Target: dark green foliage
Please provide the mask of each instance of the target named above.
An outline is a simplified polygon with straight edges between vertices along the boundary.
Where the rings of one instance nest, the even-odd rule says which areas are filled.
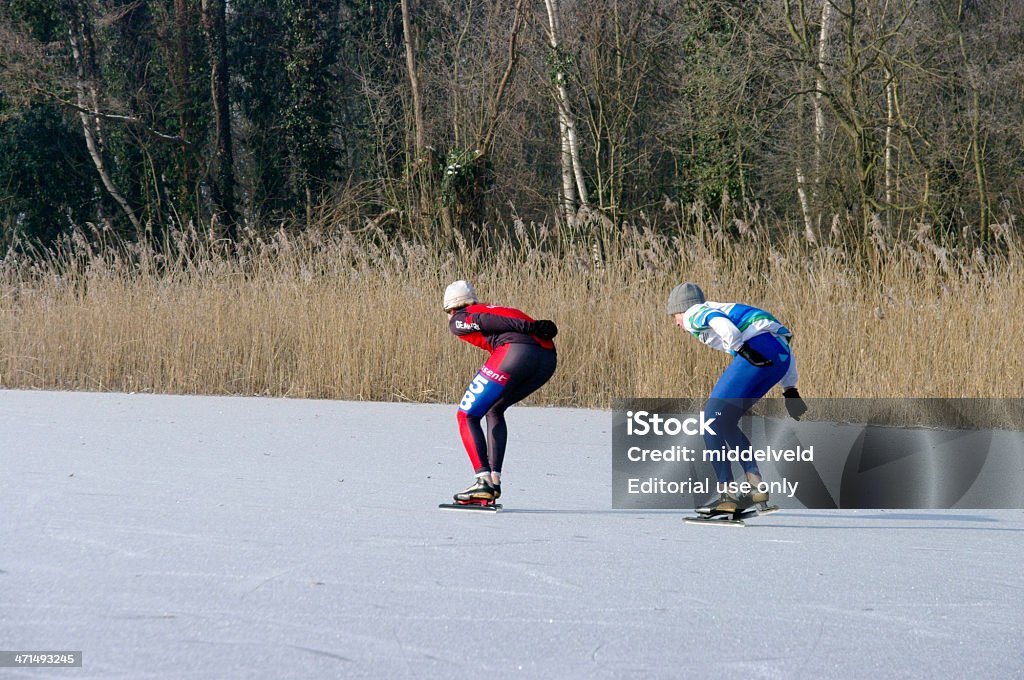
[[[289,183],[287,159],[289,150],[284,123],[284,111],[287,105],[288,80],[285,68],[284,15],[277,0],[237,0],[233,3],[234,11],[229,18],[229,58],[235,69],[233,97],[245,115],[248,125],[239,133],[249,150],[245,162],[249,167],[249,199],[252,211],[260,215],[280,217],[295,207],[295,199]]]
[[[286,98],[287,104],[283,112],[283,125],[288,141],[291,170],[291,183],[298,192],[319,194],[335,176],[334,170],[336,154],[331,133],[334,103],[335,81],[333,66],[336,60],[337,30],[336,15],[331,12],[337,5],[330,0],[282,0],[284,23],[285,72],[289,85]]]
[[[28,30],[32,38],[44,43],[62,39],[67,29],[67,18],[69,11],[68,3],[63,0],[44,1],[40,0],[5,0],[6,9],[0,10],[0,18],[17,23]]]
[[[678,157],[679,198],[685,203],[700,202],[714,215],[723,210],[723,202],[743,198],[746,147],[756,136],[756,110],[765,103],[753,96],[751,82],[755,74],[736,58],[737,48],[742,45],[745,23],[753,20],[753,13],[727,3],[686,2],[683,17],[687,23],[681,47],[684,76],[679,88],[679,95],[689,117]]]
[[[95,218],[94,191],[94,169],[87,155],[77,119],[67,120],[55,106],[37,105],[20,112],[18,116],[0,121],[0,242],[6,249],[16,237],[30,242],[47,243],[72,224]]]

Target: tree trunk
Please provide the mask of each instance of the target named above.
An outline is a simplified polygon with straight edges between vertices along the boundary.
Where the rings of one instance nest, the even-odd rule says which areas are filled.
[[[963,27],[964,15],[967,9],[966,0],[959,0],[956,6],[955,16],[950,16],[947,10],[939,3],[938,7],[945,21],[956,33],[958,47],[964,70],[964,79],[970,91],[971,99],[969,129],[969,144],[974,175],[977,184],[979,217],[979,234],[982,240],[987,240],[989,236],[988,212],[989,214],[987,181],[985,171],[985,164],[980,129],[981,106],[979,88],[968,53]]]
[[[894,159],[893,136],[895,125],[895,89],[894,76],[890,70],[886,69],[887,82],[886,87],[886,105],[887,115],[884,147],[885,222],[887,229],[892,230],[891,209],[894,199]]]
[[[80,119],[82,124],[88,152],[104,187],[109,194],[118,204],[131,223],[137,234],[142,234],[142,226],[132,207],[116,187],[106,167],[103,159],[101,145],[97,142],[98,126],[92,115],[85,110],[98,111],[98,97],[93,91],[91,107],[87,90],[87,83],[92,75],[87,68],[87,63],[92,63],[90,33],[84,8],[76,4],[72,26],[69,29],[69,38],[76,71],[75,87]]]
[[[406,63],[413,104],[415,152],[417,159],[422,158],[425,146],[423,134],[423,118],[419,84],[415,56],[415,39],[413,31],[410,5],[409,0],[401,0],[401,6]]]
[[[230,110],[229,81],[225,8],[225,0],[202,0],[203,23],[206,35],[211,67],[211,97],[216,135],[215,179],[212,183],[212,195],[216,218],[221,221],[230,240],[235,240],[237,219],[234,196],[235,183]]]
[[[806,240],[811,243],[817,243],[816,227],[820,227],[821,218],[819,201],[820,189],[823,179],[822,174],[825,121],[823,98],[826,85],[826,68],[828,53],[828,46],[831,32],[833,7],[830,0],[823,0],[818,38],[815,74],[814,94],[811,98],[814,122],[813,152],[814,156],[812,177],[808,178],[800,165],[796,169],[798,197],[804,222],[804,235]]]
[[[574,179],[572,157],[568,137],[566,123],[560,111],[559,116],[560,142],[560,156],[562,183],[562,194],[560,203],[563,217],[568,225],[575,222],[575,209],[577,201],[577,197]]]
[[[548,31],[549,45],[556,58],[554,81],[560,124],[563,185],[563,206],[567,219],[571,219],[574,212],[577,195],[581,207],[590,207],[579,155],[578,139],[571,105],[566,84],[566,75],[557,57],[560,53],[558,8],[556,0],[545,0],[548,17]]]
[[[813,228],[813,224],[806,188],[806,178],[801,167],[798,166],[796,170],[797,182],[797,191],[805,226],[804,235],[805,240],[812,244],[817,244],[817,239]]]
[[[430,197],[428,184],[429,162],[424,139],[424,124],[419,82],[415,56],[416,42],[411,13],[410,0],[401,0],[401,9],[407,71],[411,92],[413,116],[414,157],[411,164],[410,178],[413,184],[413,189],[418,195],[417,213],[420,220],[425,219],[429,212]],[[451,230],[450,219],[444,214],[446,230]]]
[[[818,67],[816,77],[816,86],[814,98],[815,142],[815,172],[814,183],[817,190],[822,180],[822,163],[825,129],[825,123],[823,99],[825,87],[825,74],[832,21],[832,13],[833,7],[830,0],[823,0],[818,49]]]
[[[191,54],[188,43],[190,28],[188,4],[186,0],[174,0],[175,23],[174,38],[174,48],[176,58],[172,58],[168,64],[168,70],[171,75],[175,94],[180,136],[187,141],[192,141],[192,116],[189,110],[191,103],[189,92],[189,73],[191,61]],[[189,212],[193,210],[191,198],[194,194],[192,160],[186,154],[178,157],[180,177],[179,195],[176,197],[189,207]],[[179,214],[180,227],[185,228],[190,220],[190,216]]]

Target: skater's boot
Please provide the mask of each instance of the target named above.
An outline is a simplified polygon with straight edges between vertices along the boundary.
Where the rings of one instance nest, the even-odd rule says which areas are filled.
[[[739,507],[742,511],[748,508],[754,508],[758,512],[762,514],[776,511],[779,507],[769,505],[769,494],[767,490],[759,490],[756,486],[750,492],[739,497]]]
[[[768,504],[769,497],[768,488],[768,484],[764,483],[759,474],[748,472],[746,476],[746,482],[750,487],[750,491],[741,495],[739,499],[741,509],[747,509],[756,506],[756,510],[763,512],[772,509]]]
[[[457,503],[485,505],[493,503],[496,497],[495,490],[488,480],[482,477],[478,477],[474,484],[460,492],[454,493],[454,499]]]
[[[759,491],[756,487],[749,492],[741,494],[737,498],[737,502],[739,510],[744,510],[756,505],[762,509],[766,507],[770,495],[765,491]]]
[[[756,488],[750,492],[750,501],[751,505],[754,505],[761,509],[766,509],[768,506],[769,494],[767,490],[761,491]]]
[[[738,509],[738,505],[737,498],[728,492],[724,492],[719,495],[714,497],[708,502],[696,509],[696,513],[704,515],[719,515],[723,514],[736,513]]]
[[[501,484],[492,483],[491,485],[493,490],[493,499],[498,500],[501,495]]]

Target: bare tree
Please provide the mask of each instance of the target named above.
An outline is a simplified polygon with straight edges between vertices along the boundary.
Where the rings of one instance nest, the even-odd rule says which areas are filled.
[[[509,100],[516,97],[515,76],[521,53],[520,38],[529,17],[527,0],[454,0],[435,3],[419,17],[422,34],[432,36],[420,49],[424,57],[418,66],[427,148],[437,149],[436,158],[443,161],[439,180],[434,188],[440,216],[448,234],[472,225],[481,226],[487,219],[488,198],[495,184],[495,162],[504,162],[505,154],[493,152],[508,131]]]
[[[484,120],[485,126],[478,147],[483,155],[489,155],[493,144],[506,93],[515,69],[518,58],[517,42],[526,18],[525,12],[526,0],[516,0],[511,25],[508,32],[505,67],[498,82],[494,85],[493,94],[490,98],[487,114]]]
[[[575,64],[573,80],[585,94],[581,115],[589,135],[585,149],[592,155],[593,195],[597,206],[613,219],[618,218],[627,199],[625,193],[642,194],[635,187],[649,184],[649,180],[642,177],[650,150],[643,140],[643,126],[651,124],[654,118],[648,114],[664,100],[658,96],[660,82],[667,65],[678,50],[676,35],[671,30],[669,19],[655,0],[643,0],[627,3],[612,0],[576,7],[579,14],[573,17],[579,44],[580,58]]]
[[[830,60],[823,59],[812,38],[813,32],[805,0],[785,0],[785,22],[806,68],[810,68],[815,78],[814,99],[823,101],[849,143],[849,158],[858,199],[854,209],[858,212],[865,239],[869,236],[872,226],[872,216],[884,209],[883,198],[878,193],[878,169],[886,153],[884,137],[879,139],[875,132],[886,128],[886,113],[875,108],[878,98],[885,99],[886,81],[882,71],[883,57],[913,9],[913,3],[904,3],[903,7],[891,8],[886,5],[877,14],[871,11],[870,2],[862,6],[855,0],[847,0],[841,7],[832,0],[822,0],[838,14],[841,42],[834,73],[825,69]],[[822,13],[823,21],[832,17],[830,11]]]
[[[946,24],[955,34],[958,53],[962,60],[964,79],[970,95],[970,101],[968,126],[969,132],[969,151],[976,185],[978,206],[978,228],[983,240],[987,240],[989,233],[989,201],[985,154],[985,141],[981,123],[982,112],[980,86],[977,80],[976,68],[968,51],[964,30],[965,14],[969,3],[965,0],[957,0],[952,12],[948,11],[942,2],[937,3],[941,14]]]

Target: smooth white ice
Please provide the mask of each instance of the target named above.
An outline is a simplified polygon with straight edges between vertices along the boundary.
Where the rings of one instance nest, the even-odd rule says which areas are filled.
[[[0,391],[0,650],[82,650],[81,669],[0,669],[2,678],[700,678],[1024,678],[1024,511],[783,511],[736,528],[684,525],[680,513],[611,510],[610,411],[516,407],[509,412],[510,441],[500,515],[445,511],[436,506],[471,481],[472,471],[458,437],[453,406],[234,398]]]

